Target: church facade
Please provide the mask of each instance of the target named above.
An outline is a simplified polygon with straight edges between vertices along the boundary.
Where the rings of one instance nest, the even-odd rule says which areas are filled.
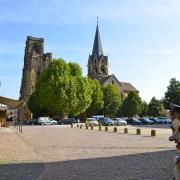
[[[125,99],[130,91],[134,91],[138,93],[139,92],[131,83],[127,82],[122,82],[117,79],[115,75],[109,75],[108,70],[108,56],[104,56],[102,46],[101,41],[98,24],[97,23],[96,31],[95,35],[93,48],[92,53],[93,54],[89,55],[88,64],[88,77],[92,79],[96,79],[102,84],[100,85],[106,86],[109,84],[113,84],[118,88],[122,95],[122,98]]]
[[[23,101],[25,102],[25,106],[18,111],[18,118],[21,120],[27,120],[33,117],[27,105],[29,98],[33,92],[34,92],[37,81],[38,78],[43,71],[43,70],[47,68],[49,64],[52,60],[52,53],[44,53],[44,40],[43,38],[39,38],[28,36],[26,42],[25,52],[24,57],[24,65],[23,69],[22,76],[20,91],[20,96],[19,100]],[[129,92],[132,91],[138,92],[138,90],[131,84],[127,82],[122,82],[117,79],[115,75],[109,75],[108,70],[108,56],[103,55],[103,51],[100,36],[98,24],[97,24],[92,53],[89,57],[88,62],[88,77],[92,79],[97,79],[103,86],[107,86],[109,84],[113,84],[118,88],[122,95],[122,99],[126,98]]]
[[[37,81],[38,78],[43,71],[45,69],[46,69],[50,61],[52,61],[52,53],[44,53],[44,40],[43,38],[39,38],[28,36],[26,42],[25,52],[24,57],[24,65],[23,69],[22,76],[20,91],[20,96],[19,100],[21,100],[25,102],[25,106],[19,110],[18,114],[18,118],[21,120],[27,120],[31,118],[32,118],[32,116],[27,105],[28,100],[31,94],[34,92]]]

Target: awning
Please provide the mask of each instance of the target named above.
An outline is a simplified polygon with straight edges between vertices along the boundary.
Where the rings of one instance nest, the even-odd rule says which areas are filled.
[[[15,108],[19,108],[21,107],[26,103],[23,101],[21,101],[8,98],[0,96],[0,104],[1,104],[7,105]]]

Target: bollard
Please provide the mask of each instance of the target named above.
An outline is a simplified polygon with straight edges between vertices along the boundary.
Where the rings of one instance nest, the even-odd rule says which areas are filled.
[[[136,129],[136,133],[137,135],[141,135],[141,129]]]
[[[80,126],[80,129],[82,129],[82,123]]]
[[[92,126],[91,124],[91,130],[95,129],[94,128],[93,124]]]
[[[128,129],[126,128],[124,128],[124,134],[128,134]]]
[[[73,128],[73,124],[71,124],[71,128]]]
[[[99,127],[99,131],[101,131],[102,127],[100,125]]]
[[[156,136],[156,131],[155,130],[151,130],[151,136]]]
[[[108,131],[108,127],[106,125],[105,129],[106,133]]]
[[[114,132],[117,132],[117,127],[114,127]]]
[[[86,129],[88,129],[88,125],[86,125]]]
[[[77,127],[79,127],[79,124],[77,124]]]

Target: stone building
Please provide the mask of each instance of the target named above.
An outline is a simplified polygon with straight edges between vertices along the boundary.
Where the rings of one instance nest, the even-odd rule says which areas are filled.
[[[25,102],[26,102],[26,104],[23,108],[19,110],[18,115],[20,120],[26,120],[31,118],[31,114],[28,108],[27,103],[30,96],[33,92],[34,92],[36,83],[39,76],[46,67],[47,69],[47,67],[49,63],[52,59],[52,53],[44,53],[44,40],[43,38],[39,38],[28,36],[26,42],[25,52],[24,57],[24,65],[22,74],[22,78],[20,92],[20,97],[19,99]]]
[[[138,92],[138,91],[133,85],[128,82],[122,82],[118,80],[115,76],[116,75],[109,75],[108,70],[108,56],[104,56],[101,42],[98,24],[97,24],[94,42],[92,53],[93,54],[89,55],[88,64],[88,77],[92,79],[97,79],[103,86],[107,86],[109,84],[114,84],[119,89],[122,94],[122,99],[126,98],[129,92],[132,91]]]

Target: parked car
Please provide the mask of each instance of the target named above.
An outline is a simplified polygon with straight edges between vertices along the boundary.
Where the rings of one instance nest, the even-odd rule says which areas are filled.
[[[91,117],[94,118],[95,118],[98,122],[99,118],[104,118],[104,115],[95,115]]]
[[[94,118],[87,118],[85,123],[90,126],[94,125],[92,126],[98,126],[99,124],[99,122]]]
[[[147,118],[155,123],[153,124],[162,124],[162,121],[155,117],[149,117],[151,118]]]
[[[31,119],[27,121],[26,124],[31,125],[38,125],[38,119]]]
[[[114,121],[112,119],[104,117],[101,117],[101,119],[100,117],[98,121],[100,125],[107,126],[114,126]]]
[[[162,123],[163,124],[167,124],[172,122],[171,119],[170,119],[166,117],[158,117],[158,121],[159,119]]]
[[[139,119],[142,123],[142,124],[146,125],[150,125],[153,124],[153,121],[152,121],[147,118],[139,118]]]
[[[173,121],[169,118],[165,117],[164,120],[169,124],[173,123],[171,122]]]
[[[121,118],[114,118],[113,121],[114,121],[114,125],[117,126],[122,126],[120,125],[125,126],[127,125],[127,121]]]
[[[77,123],[77,121],[73,118],[67,118],[65,119],[59,122],[61,123],[58,124],[66,125],[70,124],[71,125]]]
[[[57,121],[52,119],[48,117],[39,117],[38,120],[38,124],[43,125],[56,125],[57,123]]]
[[[126,120],[127,122],[127,124],[134,125],[142,125],[142,122],[135,118],[130,118]]]

